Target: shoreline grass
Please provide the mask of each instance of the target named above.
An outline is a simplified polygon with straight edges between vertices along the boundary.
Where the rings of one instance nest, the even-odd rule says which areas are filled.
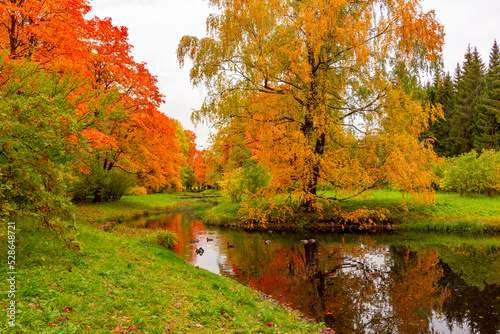
[[[109,203],[105,205],[80,206],[76,212],[87,212],[90,206],[93,212],[65,227],[62,223],[56,228],[42,228],[35,222],[17,221],[16,250],[17,257],[16,326],[14,332],[25,333],[212,333],[224,331],[230,333],[320,333],[323,326],[303,320],[299,313],[265,300],[255,291],[232,280],[195,267],[169,250],[155,244],[156,239],[129,231],[122,233],[119,228],[112,228],[108,233],[96,227],[94,222],[118,218],[123,219],[145,212],[179,207],[179,201],[172,195],[148,195],[143,197],[125,198],[123,202]],[[6,235],[0,237],[1,250],[6,255]],[[5,321],[0,324],[0,332],[12,330]],[[10,301],[5,297],[0,303],[0,307],[6,308]],[[1,266],[0,273],[6,278],[8,266]],[[5,281],[2,286],[5,292],[8,286]]]
[[[164,212],[173,210],[190,209],[209,205],[209,202],[188,200],[178,197],[183,193],[174,193],[172,194],[157,194],[134,196],[123,196],[120,201],[103,203],[82,203],[75,206],[75,216],[77,221],[87,223],[102,223],[106,221],[123,221],[133,219],[141,216]]]
[[[417,203],[406,197],[406,205],[403,205],[403,193],[393,190],[372,190],[367,194],[346,202],[339,203],[340,208],[346,212],[362,209],[388,210],[387,218],[385,223],[395,224],[400,229],[436,231],[455,231],[475,233],[480,232],[500,232],[500,199],[481,195],[477,195],[473,197],[461,197],[455,193],[438,192],[435,196],[435,203],[427,205]],[[240,213],[240,204],[232,202],[227,197],[220,200],[220,204],[200,213],[199,219],[209,224],[241,227],[245,225]],[[326,224],[321,225],[314,222],[314,215],[309,221],[301,224],[299,228],[322,228]],[[334,222],[342,217],[331,215],[326,211],[324,220],[330,220]],[[320,194],[325,197],[332,196],[328,192]],[[305,219],[301,215],[290,219]],[[295,221],[295,225],[300,224]]]

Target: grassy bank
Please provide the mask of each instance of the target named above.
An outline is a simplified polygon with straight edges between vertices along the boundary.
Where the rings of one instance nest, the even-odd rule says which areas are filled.
[[[7,320],[0,323],[0,332],[38,333],[212,333],[224,331],[230,333],[318,333],[321,327],[301,320],[298,314],[263,299],[254,291],[234,281],[194,267],[173,253],[140,234],[128,233],[125,237],[117,228],[106,232],[89,223],[95,220],[104,221],[114,218],[120,219],[148,211],[163,210],[179,203],[173,196],[159,195],[126,198],[120,202],[103,205],[80,206],[77,211],[89,214],[73,223],[74,227],[39,228],[36,223],[16,221],[17,289],[15,298],[16,304],[16,324],[15,331],[8,327]],[[1,252],[6,255],[7,235],[0,235]],[[0,270],[2,277],[6,277],[8,270],[4,264]],[[0,306],[5,309],[10,301],[3,297]],[[77,235],[77,242],[72,241],[72,235]],[[3,291],[8,290],[4,279]]]
[[[419,230],[454,231],[479,232],[500,232],[500,198],[488,197],[480,194],[474,197],[461,197],[455,193],[437,193],[435,197],[435,204],[425,205],[419,204],[406,196],[405,203],[403,206],[403,195],[400,191],[380,190],[374,190],[367,194],[348,201],[339,203],[340,212],[329,212],[327,208],[321,217],[299,215],[290,219],[294,227],[313,227],[321,219],[325,221],[337,221],[342,218],[342,213],[347,213],[361,209],[386,210],[387,214],[386,221],[395,224],[400,228]],[[240,204],[231,202],[226,197],[220,204],[202,213],[200,219],[210,224],[227,225],[244,223],[241,219]],[[332,196],[332,194],[325,192],[323,196]],[[272,221],[274,217],[270,215],[267,220]]]
[[[190,207],[207,205],[202,201],[195,202],[191,200],[186,200],[178,197],[185,194],[179,193],[173,194],[158,194],[138,196],[123,196],[120,201],[116,202],[102,203],[84,203],[76,206],[75,214],[77,221],[87,223],[101,223],[107,221],[116,220],[120,221],[127,220],[147,214],[151,214],[170,210],[181,209]]]

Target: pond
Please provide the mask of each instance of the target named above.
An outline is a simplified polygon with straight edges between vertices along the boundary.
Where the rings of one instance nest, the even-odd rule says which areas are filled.
[[[392,234],[372,235],[249,232],[205,226],[188,212],[174,212],[158,216],[146,217],[130,222],[130,226],[141,228],[159,228],[176,232],[179,238],[174,251],[194,265],[220,275],[230,277],[300,311],[310,317],[323,322],[340,334],[365,333],[500,333],[500,235],[468,235],[437,233],[419,233],[397,232]],[[200,247],[204,250],[202,254],[196,252]]]

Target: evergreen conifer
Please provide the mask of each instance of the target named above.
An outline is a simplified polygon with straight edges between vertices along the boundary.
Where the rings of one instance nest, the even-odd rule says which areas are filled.
[[[480,98],[477,110],[478,114],[476,126],[478,131],[474,141],[474,148],[479,151],[483,149],[491,149],[500,150],[500,52],[498,44],[495,39],[490,55],[489,64],[489,70],[485,77],[485,88],[483,93]]]
[[[473,51],[469,45],[465,57],[465,61],[461,70],[457,76],[456,88],[457,92],[457,108],[451,121],[452,125],[450,133],[450,138],[453,149],[452,150],[453,155],[457,155],[469,152],[474,148],[474,140],[478,133],[477,125],[478,115],[477,109],[479,104],[479,99],[483,91],[485,71],[483,63],[476,47]]]

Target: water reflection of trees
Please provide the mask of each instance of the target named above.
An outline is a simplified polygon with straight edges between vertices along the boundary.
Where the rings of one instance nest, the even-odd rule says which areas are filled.
[[[270,247],[254,238],[248,238],[244,249],[231,255],[240,258],[233,260],[248,270],[240,270],[238,279],[242,282],[298,309],[308,315],[326,323],[338,333],[428,333],[433,310],[438,310],[446,295],[446,291],[437,284],[442,275],[442,269],[438,265],[437,251],[413,253],[403,249],[393,258],[387,246],[362,245],[350,246],[338,244],[309,243],[305,245],[298,243],[291,245],[274,244]]]
[[[459,326],[471,333],[500,333],[500,249],[495,246],[453,244],[436,247],[421,246],[378,246],[369,238],[362,238],[355,243],[346,243],[341,241],[309,243],[305,245],[293,237],[273,236],[274,243],[265,245],[266,234],[249,234],[239,231],[209,231],[199,222],[177,212],[158,222],[143,221],[136,227],[162,228],[175,231],[180,236],[176,252],[193,263],[194,249],[199,244],[191,244],[190,240],[212,233],[218,235],[220,241],[202,245],[216,248],[218,269],[221,274],[234,277],[244,283],[300,310],[307,315],[325,322],[338,333],[434,333],[434,326],[448,326],[451,332]],[[235,248],[227,249],[226,242],[235,243]]]
[[[411,252],[408,247],[401,247],[398,249],[393,249],[392,254],[392,258],[393,264],[391,270],[392,285],[388,292],[389,295],[392,300],[392,313],[389,319],[390,328],[393,328],[394,332],[401,333],[433,333],[432,326],[430,326],[433,316],[433,311],[440,312],[444,299],[449,296],[449,290],[438,285],[439,280],[443,277],[443,269],[438,265],[439,261],[437,249],[423,249],[417,252]]]
[[[440,257],[442,261],[441,265],[446,274],[440,281],[440,285],[448,287],[452,294],[444,301],[442,312],[450,330],[457,325],[468,329],[470,333],[495,334],[500,332],[500,256],[500,249],[496,247],[472,246],[468,245],[440,246]]]

